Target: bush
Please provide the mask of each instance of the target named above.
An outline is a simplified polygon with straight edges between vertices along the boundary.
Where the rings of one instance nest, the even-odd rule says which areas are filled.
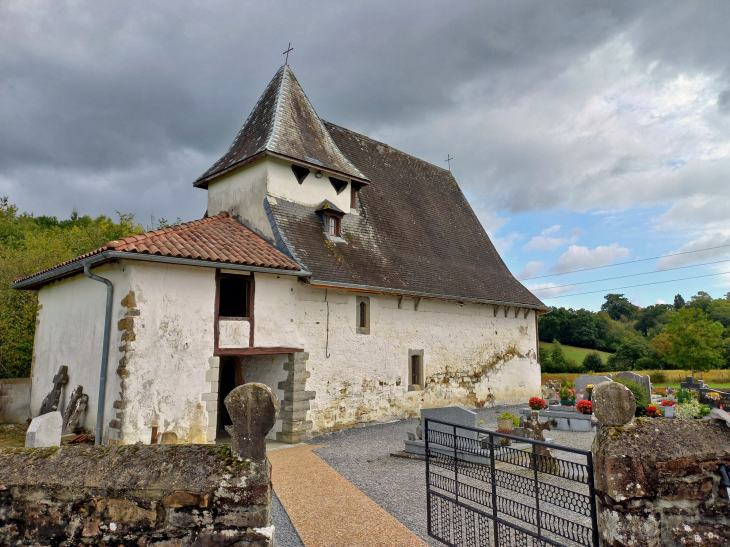
[[[637,407],[636,416],[642,416],[646,414],[646,409],[651,402],[649,396],[644,389],[643,386],[636,382],[624,379],[616,379],[615,381],[627,387],[633,393]]]
[[[662,384],[666,383],[666,374],[662,371],[653,371],[655,372],[650,372],[649,374],[652,384]]]
[[[606,371],[605,365],[600,355],[596,352],[591,352],[586,355],[583,361],[582,366],[584,372],[602,372]]]
[[[650,357],[641,357],[635,362],[634,366],[634,370],[649,370],[656,369],[660,364],[657,359]]]

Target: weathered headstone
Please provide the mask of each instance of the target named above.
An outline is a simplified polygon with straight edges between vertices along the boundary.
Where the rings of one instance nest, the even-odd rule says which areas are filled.
[[[57,411],[53,411],[38,416],[32,420],[26,434],[26,447],[49,447],[60,446],[63,421],[61,413]]]
[[[425,420],[435,420],[472,428],[477,428],[477,414],[473,411],[459,404],[441,408],[421,409],[420,413],[424,427],[426,423]],[[429,428],[435,431],[441,431],[453,434],[454,430],[452,426],[429,422]],[[461,437],[477,438],[477,432],[456,428],[456,434]]]
[[[680,383],[681,388],[686,389],[690,389],[697,390],[698,392],[702,389],[706,389],[707,387],[702,379],[699,379],[696,383],[692,376],[687,376],[685,382]]]
[[[275,423],[279,412],[279,402],[273,391],[266,385],[259,383],[247,383],[234,388],[226,397],[224,402],[234,425],[225,427],[231,436],[231,453],[244,459],[260,460],[266,457],[265,437]]]
[[[161,434],[160,444],[166,445],[173,444],[178,444],[178,437],[176,433],[169,431]]]
[[[552,429],[551,428],[549,421],[543,422],[539,421],[539,411],[531,411],[528,419],[524,420],[524,427],[530,431],[530,438],[536,440],[545,442],[543,431]]]
[[[43,400],[40,410],[39,415],[43,415],[50,412],[58,410],[62,387],[62,386],[68,382],[68,367],[64,365],[58,368],[60,369],[53,379],[53,388]]]
[[[634,416],[636,409],[636,405],[633,393],[625,386],[616,382],[605,382],[595,387],[593,391],[592,398],[593,413],[598,421],[605,426],[620,426],[631,422]]]
[[[585,400],[588,394],[586,390],[587,385],[591,384],[595,387],[599,384],[604,382],[611,381],[611,378],[603,375],[581,375],[576,378],[574,382],[574,386],[576,390],[576,395],[582,395]]]
[[[531,467],[536,468],[538,471],[554,473],[560,468],[557,460],[548,447],[539,445],[534,445],[534,449],[531,455]],[[531,411],[529,417],[525,422],[525,427],[530,433],[532,439],[545,442],[546,440],[543,433],[546,430],[550,430],[551,426],[549,421],[543,422],[539,421],[539,411]]]
[[[71,394],[69,402],[63,414],[63,418],[62,435],[68,435],[73,434],[78,424],[81,414],[86,408],[88,400],[88,395],[83,394],[83,389],[80,385],[75,387]]]
[[[625,371],[613,375],[613,380],[620,379],[629,380],[638,383],[643,386],[649,397],[651,397],[652,387],[651,380],[648,374],[643,376],[636,373],[629,371]]]

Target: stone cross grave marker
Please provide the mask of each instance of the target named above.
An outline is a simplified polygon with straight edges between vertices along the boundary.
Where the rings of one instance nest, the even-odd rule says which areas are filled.
[[[543,472],[556,472],[559,468],[558,462],[548,447],[536,445],[534,447],[534,456],[532,456],[532,466]],[[552,429],[549,421],[543,422],[539,421],[539,411],[530,411],[529,418],[524,421],[525,426],[530,432],[532,439],[545,442],[543,431]]]
[[[63,418],[62,435],[68,435],[73,434],[78,424],[81,414],[86,408],[88,401],[88,395],[83,394],[83,389],[80,385],[75,387],[71,394],[69,403],[63,414]]]
[[[686,389],[690,389],[697,390],[698,392],[702,389],[706,389],[707,387],[701,379],[696,382],[695,383],[692,376],[686,377],[686,382],[681,382],[680,384],[682,388]]]
[[[574,382],[574,386],[576,390],[576,395],[582,395],[584,399],[587,397],[586,385],[593,384],[594,388],[599,384],[608,381],[613,381],[609,377],[602,375],[581,375],[576,378]]]
[[[234,425],[226,426],[226,430],[231,434],[231,450],[232,454],[244,459],[259,460],[265,459],[266,455],[265,437],[275,423],[279,412],[279,401],[270,387],[260,383],[247,383],[234,388],[226,397],[224,402]]]
[[[598,385],[594,389],[592,397],[594,414],[597,420],[604,426],[621,426],[632,421],[636,410],[636,405],[633,393],[625,386],[616,382],[607,382]]]
[[[454,424],[473,428],[477,427],[477,414],[473,411],[459,404],[441,408],[421,409],[422,424],[425,431],[426,419],[433,420],[437,420]],[[453,427],[436,423],[430,423],[429,426],[433,431],[440,431],[451,434],[454,432]],[[477,439],[478,432],[456,428],[456,436]]]
[[[50,412],[58,410],[62,386],[68,382],[68,367],[64,365],[59,367],[59,372],[53,377],[53,388],[45,398],[42,403],[40,410],[39,415],[43,415]]]

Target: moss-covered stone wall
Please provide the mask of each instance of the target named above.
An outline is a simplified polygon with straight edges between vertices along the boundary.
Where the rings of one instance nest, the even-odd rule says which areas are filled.
[[[272,546],[270,467],[268,460],[257,461],[243,460],[231,455],[228,445],[138,445],[95,447],[87,445],[56,448],[16,449],[0,449],[0,545],[41,545],[176,546]]]
[[[597,433],[593,447],[601,545],[635,547],[701,545],[705,547],[725,546],[730,544],[730,507],[725,491],[721,486],[718,463],[730,464],[730,428],[720,421],[638,418],[633,423],[618,427],[603,427]]]

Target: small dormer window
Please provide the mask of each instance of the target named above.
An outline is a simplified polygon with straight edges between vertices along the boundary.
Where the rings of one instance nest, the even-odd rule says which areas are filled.
[[[340,219],[336,217],[332,216],[327,216],[328,233],[330,236],[339,237],[340,233]]]

